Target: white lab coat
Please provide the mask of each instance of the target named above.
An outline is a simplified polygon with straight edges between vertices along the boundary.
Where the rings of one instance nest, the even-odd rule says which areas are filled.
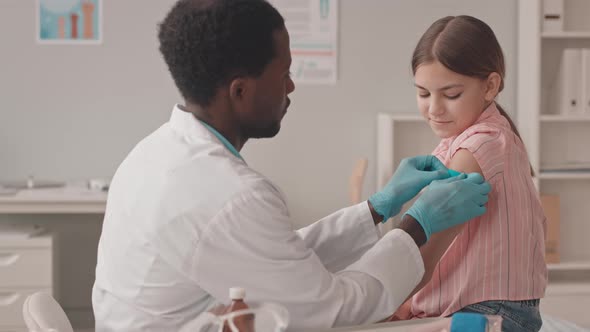
[[[299,231],[294,230],[283,195],[271,182],[225,148],[218,139],[191,115],[175,107],[169,121],[137,145],[117,170],[111,185],[99,247],[95,282],[92,296],[97,332],[116,331],[177,331],[184,324],[219,302],[228,302],[228,289],[233,286],[245,287],[246,300],[276,302],[286,307],[291,315],[290,330],[362,324],[383,319],[398,307],[422,278],[424,269],[419,250],[409,235],[400,230],[391,231],[380,239],[366,202],[343,209]]]

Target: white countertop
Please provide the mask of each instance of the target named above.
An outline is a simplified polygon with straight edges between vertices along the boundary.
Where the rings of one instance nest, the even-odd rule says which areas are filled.
[[[107,193],[103,191],[91,190],[84,186],[80,185],[67,185],[62,187],[48,188],[22,189],[13,194],[8,193],[0,195],[0,213],[7,214],[18,214],[61,213],[65,214],[74,213],[104,213],[106,205]]]

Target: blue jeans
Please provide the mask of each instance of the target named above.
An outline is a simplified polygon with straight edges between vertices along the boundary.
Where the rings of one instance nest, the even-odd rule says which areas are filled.
[[[469,305],[458,312],[477,313],[488,315],[499,315],[503,317],[502,328],[502,332],[510,332],[523,331],[538,332],[542,325],[542,321],[539,310],[539,299],[534,300],[512,301],[487,301]]]

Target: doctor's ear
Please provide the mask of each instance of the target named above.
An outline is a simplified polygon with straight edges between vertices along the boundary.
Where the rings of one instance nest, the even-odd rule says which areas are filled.
[[[487,102],[491,102],[497,96],[500,91],[500,88],[502,84],[502,77],[496,72],[492,72],[488,77],[485,82],[485,99]]]
[[[238,100],[243,98],[246,93],[248,89],[248,84],[247,79],[241,78],[237,78],[233,80],[232,80],[229,86],[229,90],[230,98],[233,100]]]

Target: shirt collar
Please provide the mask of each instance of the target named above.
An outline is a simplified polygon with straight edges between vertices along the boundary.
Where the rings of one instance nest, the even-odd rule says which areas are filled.
[[[479,118],[473,123],[475,124],[479,123],[491,117],[498,115],[500,115],[499,111],[496,106],[496,104],[497,103],[493,102],[480,114]]]
[[[214,136],[218,138],[221,143],[234,155],[239,158],[243,160],[242,156],[239,153],[231,143],[220,133],[214,128],[210,126],[210,125],[200,120],[198,121],[205,126]]]
[[[169,122],[171,127],[176,131],[182,133],[188,140],[195,142],[201,139],[205,138],[209,140],[214,139],[213,136],[229,151],[235,156],[243,161],[242,157],[232,144],[222,135],[216,130],[205,122],[198,120],[190,113],[182,110],[178,104],[176,104],[173,109]]]

